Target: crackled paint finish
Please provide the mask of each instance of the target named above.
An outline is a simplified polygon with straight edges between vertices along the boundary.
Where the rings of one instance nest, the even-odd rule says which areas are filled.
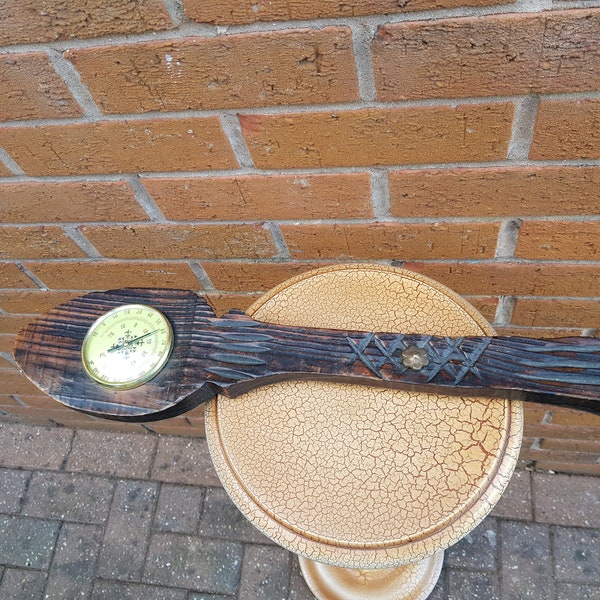
[[[394,566],[418,560],[454,543],[479,523],[492,508],[510,479],[518,454],[522,432],[521,402],[417,393],[324,382],[289,381],[256,390],[236,399],[218,398],[207,407],[207,434],[214,462],[223,484],[240,509],[261,531],[286,548],[311,559],[345,567],[369,569]],[[279,324],[457,336],[493,334],[491,327],[471,306],[448,289],[422,276],[399,269],[354,265],[329,267],[293,278],[259,299],[248,312],[258,319]]]

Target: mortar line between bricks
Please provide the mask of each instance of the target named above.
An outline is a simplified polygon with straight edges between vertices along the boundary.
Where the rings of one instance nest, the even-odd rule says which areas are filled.
[[[301,264],[310,263],[330,263],[334,261],[342,263],[355,262],[369,264],[375,262],[379,263],[383,261],[372,258],[350,258],[341,260],[335,257],[303,258],[294,258],[290,261],[281,259],[276,256],[268,258],[255,258],[247,255],[242,257],[236,257],[223,259],[207,257],[203,258],[197,257],[148,259],[150,258],[103,258],[102,262],[113,265],[124,264],[149,264],[162,265],[170,263],[177,264],[187,264],[189,260],[197,260],[203,262],[228,263],[236,263],[241,262],[257,264],[275,264],[293,262]],[[586,266],[591,267],[600,266],[600,260],[589,261],[585,260],[547,260],[514,258],[508,259],[484,258],[426,258],[416,259],[404,259],[400,262],[417,262],[432,265],[466,265],[499,266],[506,265],[523,266],[532,265],[540,267],[546,266],[559,267]],[[26,262],[32,264],[59,264],[98,263],[97,259],[89,258],[68,258],[64,259],[27,259]],[[2,262],[19,265],[17,259],[9,259]],[[24,290],[33,291],[32,288],[9,288]],[[397,259],[383,259],[394,263]],[[44,291],[48,291],[48,287],[44,285]],[[66,291],[62,287],[60,291]]]
[[[23,120],[9,120],[1,123],[1,128],[29,128],[45,126],[87,125],[105,122],[116,122],[191,119],[244,115],[269,116],[337,112],[351,112],[370,109],[375,110],[429,109],[444,107],[455,109],[462,106],[497,105],[520,102],[524,96],[518,95],[500,96],[444,97],[384,102],[378,101],[354,101],[337,103],[272,105],[253,107],[244,106],[201,110],[153,111],[138,113],[118,113],[102,114],[97,117],[71,117],[59,119],[54,118]],[[541,94],[535,96],[541,100],[585,100],[589,99],[596,100],[600,98],[600,91],[583,92],[547,95]]]
[[[374,192],[377,196],[373,199],[375,216],[369,219],[348,219],[326,218],[302,219],[271,219],[267,221],[279,225],[307,226],[330,225],[377,225],[383,222],[399,225],[431,225],[438,224],[442,218],[445,224],[475,224],[497,223],[502,226],[507,220],[503,215],[489,216],[455,217],[435,215],[427,217],[397,217],[389,214],[389,199],[386,199],[385,181],[381,189]],[[26,229],[32,227],[51,227],[76,228],[81,226],[92,227],[145,227],[159,225],[175,228],[180,227],[254,226],[263,224],[264,220],[252,220],[248,219],[230,220],[189,219],[191,220],[166,220],[162,222],[147,220],[114,221],[46,222],[31,221],[23,222],[14,222],[4,221],[0,226],[15,229]],[[523,215],[507,221],[536,221],[563,223],[592,224],[600,223],[600,215],[587,216],[577,215]],[[522,260],[512,255],[499,254],[497,249],[495,258]],[[35,261],[39,259],[6,259],[2,262]],[[69,260],[66,258],[54,258],[46,260]]]
[[[79,73],[73,64],[64,57],[62,52],[53,48],[47,48],[46,53],[56,73],[60,76],[78,105],[83,111],[83,118],[98,118],[102,116],[102,112],[94,100],[87,86],[81,81]]]
[[[46,593],[51,579],[50,574],[56,557],[58,542],[64,526],[66,521],[60,520],[55,539],[52,551],[50,560],[48,566],[44,571],[46,575],[43,588],[44,588],[43,594],[43,598],[47,597]]]
[[[136,201],[152,222],[158,222],[162,223],[167,222],[167,220],[162,212],[156,204],[154,200],[143,185],[139,176],[137,175],[129,175],[124,177],[125,180],[133,191]]]
[[[101,254],[83,234],[80,230],[77,225],[63,225],[63,229],[65,233],[79,248],[85,252],[88,258],[102,258]]]
[[[340,166],[306,168],[264,169],[233,169],[189,171],[170,171],[131,173],[93,174],[80,174],[35,176],[23,174],[7,176],[0,179],[0,184],[31,183],[54,183],[109,182],[123,181],[132,176],[146,179],[167,178],[180,179],[191,178],[195,179],[212,178],[222,178],[252,175],[262,176],[287,175],[291,176],[314,175],[331,175],[359,173],[368,173],[373,165],[358,165],[356,166]],[[508,160],[477,162],[436,163],[393,165],[381,166],[391,172],[434,170],[514,168],[563,167],[591,168],[600,166],[600,159],[574,159],[572,160]]]

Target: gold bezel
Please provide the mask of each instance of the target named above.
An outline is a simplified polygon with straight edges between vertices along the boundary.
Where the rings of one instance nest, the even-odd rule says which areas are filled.
[[[139,304],[124,304],[108,311],[96,319],[87,331],[82,343],[81,352],[81,356],[82,364],[87,375],[95,382],[107,388],[117,390],[129,390],[140,386],[148,382],[152,379],[163,369],[170,357],[174,343],[174,338],[173,329],[169,320],[161,311],[149,305]],[[107,320],[117,314],[128,309],[143,310],[152,312],[156,316],[160,318],[167,332],[167,348],[162,354],[159,361],[148,371],[142,376],[122,382],[109,382],[94,374],[89,364],[90,358],[87,354],[88,346],[94,332]]]

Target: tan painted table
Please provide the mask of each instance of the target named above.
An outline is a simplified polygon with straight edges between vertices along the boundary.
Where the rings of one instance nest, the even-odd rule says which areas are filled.
[[[442,565],[443,551],[469,532],[491,511],[509,481],[517,459],[522,435],[522,408],[520,402],[408,392],[336,383],[298,381],[276,383],[233,399],[218,396],[206,408],[207,437],[217,473],[235,504],[258,529],[282,546],[299,555],[303,574],[315,597],[324,600],[420,600],[427,597],[435,585]],[[287,281],[259,299],[247,312],[258,320],[284,325],[456,336],[494,334],[492,328],[472,306],[440,284],[410,271],[381,266],[349,265],[323,268]]]

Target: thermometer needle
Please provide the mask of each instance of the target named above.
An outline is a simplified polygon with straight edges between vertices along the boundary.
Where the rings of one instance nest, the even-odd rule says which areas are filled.
[[[155,333],[160,330],[154,330],[152,331],[140,336],[124,342],[120,344],[116,344],[109,348],[106,352],[114,352],[126,348],[135,343]]]

